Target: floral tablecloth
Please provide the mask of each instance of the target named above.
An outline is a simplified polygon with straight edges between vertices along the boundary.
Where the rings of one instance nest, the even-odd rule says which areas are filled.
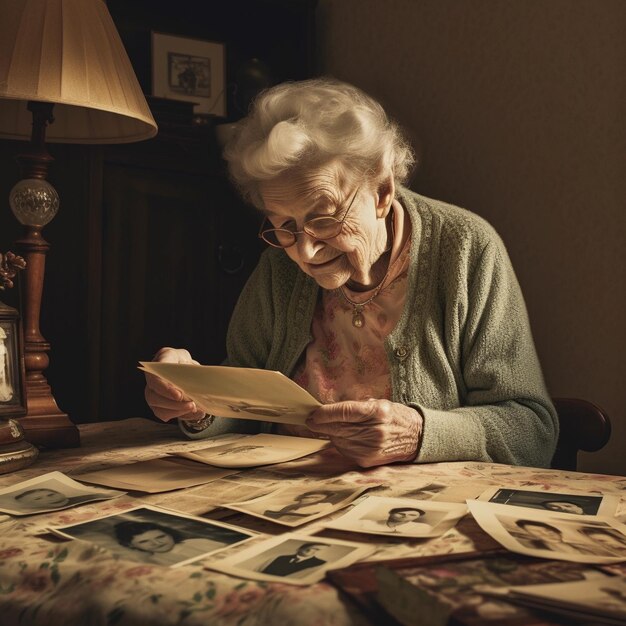
[[[19,518],[0,516],[0,625],[75,626],[263,625],[267,624],[337,626],[369,624],[367,618],[338,594],[335,588],[324,582],[306,588],[242,580],[205,569],[202,561],[175,569],[125,560],[85,542],[59,540],[43,531],[47,525],[77,522],[147,503],[219,519],[219,502],[211,501],[211,484],[185,490],[147,496],[127,495],[107,502],[88,504],[58,512]],[[417,497],[462,502],[490,486],[500,485],[537,490],[562,490],[613,493],[621,497],[618,515],[626,515],[626,478],[470,462],[389,466],[363,471],[351,465],[330,448],[314,456],[273,467],[246,470],[230,479],[234,490],[240,483],[264,485],[268,475],[302,483],[341,479],[357,485],[372,485],[378,495],[396,496],[412,492]],[[0,486],[9,486],[56,469],[76,478],[82,471],[164,456],[168,453],[205,447],[207,442],[183,441],[176,426],[135,419],[81,426],[81,448],[42,452],[36,464],[17,473],[0,476]],[[460,552],[493,547],[492,542],[468,516],[455,528],[438,539],[378,544],[373,559]],[[298,531],[314,534],[322,529],[314,521]]]

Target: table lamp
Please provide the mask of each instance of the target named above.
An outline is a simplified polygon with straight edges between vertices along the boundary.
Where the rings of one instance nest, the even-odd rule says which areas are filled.
[[[56,215],[59,205],[58,193],[46,180],[48,167],[52,160],[45,147],[45,142],[100,144],[133,142],[150,138],[156,134],[157,127],[108,10],[103,0],[0,0],[0,138],[31,140],[17,157],[23,177],[10,192],[9,203],[14,214],[23,227],[23,235],[15,244],[27,263],[23,273],[22,304],[26,382],[27,414],[21,420],[29,441],[39,446],[54,447],[74,446],[79,444],[78,430],[66,414],[60,410],[44,374],[49,362],[50,345],[40,332],[39,324],[46,254],[50,246],[42,237],[42,228]]]

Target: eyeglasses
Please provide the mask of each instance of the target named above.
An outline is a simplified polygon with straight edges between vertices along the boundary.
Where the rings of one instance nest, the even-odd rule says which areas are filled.
[[[322,216],[313,218],[304,223],[302,230],[294,230],[290,228],[283,227],[279,228],[264,228],[267,218],[264,219],[259,230],[258,236],[271,246],[279,248],[287,248],[294,245],[297,240],[297,235],[304,232],[315,239],[322,240],[332,239],[340,234],[342,230],[344,222],[351,208],[360,188],[357,188],[342,218],[338,219],[334,216]]]

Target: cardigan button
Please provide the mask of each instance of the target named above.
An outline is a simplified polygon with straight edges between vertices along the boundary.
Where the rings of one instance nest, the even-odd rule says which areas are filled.
[[[395,349],[395,355],[397,359],[402,360],[406,358],[408,354],[408,349],[404,346],[400,346]]]

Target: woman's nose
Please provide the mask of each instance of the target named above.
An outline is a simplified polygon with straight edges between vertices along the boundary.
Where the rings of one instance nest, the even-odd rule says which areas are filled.
[[[323,242],[315,238],[303,231],[298,234],[297,237],[296,245],[299,257],[305,261],[311,261],[324,244]]]

